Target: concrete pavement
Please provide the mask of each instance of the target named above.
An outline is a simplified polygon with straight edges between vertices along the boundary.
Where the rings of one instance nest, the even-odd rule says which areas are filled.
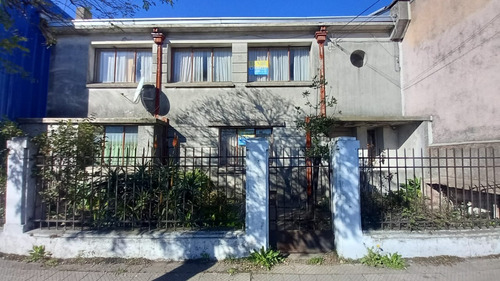
[[[19,261],[0,259],[0,281],[7,280],[28,280],[32,281],[41,280],[66,280],[70,281],[83,280],[171,280],[215,280],[219,281],[230,280],[259,280],[300,281],[309,280],[313,281],[340,280],[386,281],[397,280],[444,280],[491,281],[500,279],[500,257],[492,257],[465,259],[456,259],[438,258],[409,261],[409,267],[404,270],[396,270],[381,268],[375,268],[357,264],[308,265],[303,262],[291,261],[286,264],[276,266],[271,271],[256,269],[239,273],[234,264],[223,262],[161,262],[157,261],[143,262],[93,263],[62,263],[54,267],[43,265],[39,263],[28,263]]]

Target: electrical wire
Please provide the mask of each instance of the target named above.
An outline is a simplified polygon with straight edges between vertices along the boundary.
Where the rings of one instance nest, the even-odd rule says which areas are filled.
[[[468,37],[454,48],[448,52],[440,59],[436,61],[430,66],[424,70],[419,74],[407,82],[410,84],[403,89],[407,89],[419,83],[423,80],[455,61],[472,50],[482,45],[487,41],[491,40],[493,36],[492,36],[484,42],[463,54],[463,55],[455,59],[434,71],[433,71],[428,74],[427,73],[458,51],[466,44],[485,31],[488,27],[493,26],[493,22],[500,18],[500,13],[499,13],[486,23],[475,31]],[[498,31],[495,35],[499,33]]]
[[[365,9],[360,13],[344,25],[336,32],[340,32],[350,24],[357,19],[368,10],[370,9],[379,2],[381,1],[379,0],[377,0],[368,7]],[[337,37],[337,42],[342,39],[345,35],[341,37]],[[370,21],[372,21],[372,20],[377,17],[371,17]],[[365,22],[364,24],[366,24]]]

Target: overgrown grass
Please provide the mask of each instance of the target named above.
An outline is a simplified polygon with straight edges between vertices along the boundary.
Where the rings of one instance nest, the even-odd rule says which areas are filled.
[[[384,267],[396,269],[406,269],[406,261],[402,257],[402,256],[397,253],[392,253],[382,254],[383,250],[378,246],[375,249],[371,248],[367,248],[368,252],[360,261],[361,263],[369,266],[378,267]]]
[[[275,265],[282,263],[285,261],[285,257],[278,251],[277,250],[269,249],[265,250],[263,246],[260,250],[254,250],[250,255],[248,259],[254,263],[254,264],[259,265],[268,269],[269,270]]]
[[[319,265],[323,264],[324,260],[324,258],[322,257],[314,257],[310,258],[307,262],[307,264],[314,265]]]

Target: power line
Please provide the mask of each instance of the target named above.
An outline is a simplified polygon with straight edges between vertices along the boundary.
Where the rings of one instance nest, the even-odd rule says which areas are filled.
[[[500,34],[500,31],[497,31],[490,37],[486,39],[478,45],[465,52],[460,56],[456,58],[445,64],[439,68],[431,72],[420,79],[403,88],[403,90],[406,90],[410,88],[424,80],[438,72],[456,61],[460,59],[472,51],[479,47],[483,45],[494,38],[497,34]],[[443,60],[438,61],[442,63]]]
[[[352,19],[340,28],[337,32],[339,32],[341,31],[347,26],[351,23],[358,18],[368,10],[381,1],[379,0],[376,1]],[[339,37],[338,36],[337,41],[343,38],[344,37]],[[372,17],[372,19],[370,21],[374,19],[376,17]]]
[[[404,88],[406,89],[416,84],[433,74],[442,69],[442,67],[437,70],[432,72],[428,75],[425,74],[434,68],[456,52],[460,50],[464,45],[468,43],[473,39],[485,31],[490,25],[493,26],[492,23],[500,17],[500,13],[495,16],[492,19],[472,33],[472,34],[459,44],[448,52],[440,59],[435,62],[430,66],[424,70],[419,74],[407,82],[411,85]],[[451,61],[453,62],[457,60],[458,58]],[[424,79],[420,79],[423,75]],[[446,66],[450,64],[449,63],[444,65]],[[478,47],[477,45],[474,49]],[[485,43],[483,42],[481,45]],[[464,55],[461,56],[460,58]]]

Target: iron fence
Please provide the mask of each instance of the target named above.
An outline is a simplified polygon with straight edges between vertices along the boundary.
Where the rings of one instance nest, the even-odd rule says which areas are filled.
[[[102,157],[98,155],[86,158],[81,161],[68,161],[51,155],[37,157],[37,186],[38,192],[34,224],[39,228],[72,229],[162,229],[167,230],[190,229],[236,229],[243,228],[245,215],[245,151],[236,155],[225,155],[222,162],[217,148],[182,148],[167,157],[152,156],[145,151],[124,154],[130,156]],[[229,165],[229,163],[238,163],[238,165]]]
[[[376,153],[372,150],[360,150],[361,213],[363,229],[403,229],[408,230],[431,229],[484,228],[500,226],[500,171],[498,167],[500,163],[499,153],[492,148],[463,149],[432,148],[424,151],[406,150],[384,150]]]
[[[272,149],[269,161],[270,207],[270,231],[281,231],[298,230],[302,231],[313,230],[331,230],[331,221],[329,175],[330,164],[320,158],[310,158],[306,157],[304,148],[295,148],[291,147],[285,148],[279,148]]]

